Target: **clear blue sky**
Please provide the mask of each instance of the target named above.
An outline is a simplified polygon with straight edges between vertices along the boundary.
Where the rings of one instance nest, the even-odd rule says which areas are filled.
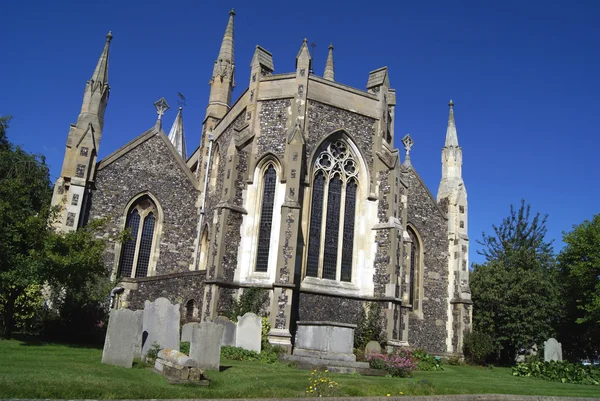
[[[256,43],[273,52],[276,74],[294,70],[295,58],[304,37],[317,44],[313,55],[315,72],[322,75],[329,41],[335,45],[335,81],[364,89],[370,71],[387,64],[392,86],[397,90],[396,148],[404,134],[411,133],[415,143],[410,159],[435,196],[441,175],[440,150],[443,145],[450,97],[454,100],[459,141],[463,149],[464,177],[468,192],[470,213],[471,261],[481,261],[475,241],[508,214],[509,206],[524,198],[534,210],[549,214],[549,235],[560,249],[562,232],[600,212],[597,155],[600,144],[600,1],[510,1],[270,2],[242,2],[150,1],[12,1],[2,5],[0,76],[0,115],[14,115],[8,137],[29,151],[46,155],[54,180],[60,171],[69,124],[76,121],[86,80],[91,76],[109,30],[113,31],[109,78],[111,92],[99,157],[103,158],[153,125],[156,117],[153,102],[164,95],[173,108],[164,117],[169,128],[176,114],[177,91],[188,98],[184,116],[188,150],[197,147],[208,96],[208,83],[231,7],[235,7],[236,99],[249,82],[249,64]]]

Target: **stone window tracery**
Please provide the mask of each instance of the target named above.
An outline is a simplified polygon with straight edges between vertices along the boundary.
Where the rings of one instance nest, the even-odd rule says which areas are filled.
[[[358,183],[358,164],[347,143],[342,140],[335,140],[328,144],[317,156],[314,166],[314,176],[312,188],[311,211],[306,276],[349,282],[352,281],[352,271],[354,240],[354,228]]]
[[[134,203],[129,209],[126,220],[125,228],[129,230],[129,237],[122,246],[118,273],[119,277],[145,277],[148,275],[150,262],[156,234],[156,218],[158,211],[153,201],[147,196],[143,196]]]

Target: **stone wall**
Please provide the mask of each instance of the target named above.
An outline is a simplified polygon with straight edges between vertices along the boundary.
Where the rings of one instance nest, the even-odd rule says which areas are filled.
[[[408,223],[415,227],[423,242],[424,254],[423,265],[424,269],[423,280],[423,301],[422,305],[423,319],[411,313],[409,319],[409,342],[412,346],[424,347],[430,352],[446,352],[448,294],[448,254],[447,225],[446,220],[437,204],[412,167],[406,175],[409,187],[408,196],[407,214]]]
[[[277,157],[282,158],[285,150],[286,142],[286,131],[288,116],[288,109],[291,104],[290,99],[278,99],[262,101],[260,105],[260,134],[257,139],[257,158],[259,159],[267,152],[274,153]]]
[[[357,324],[359,319],[363,301],[357,299],[353,299],[308,293],[300,293],[299,302],[299,306],[298,321],[329,321],[343,323]]]
[[[309,158],[315,147],[323,138],[335,131],[341,129],[345,131],[352,139],[360,150],[362,156],[370,171],[372,171],[373,161],[372,149],[373,143],[375,119],[345,110],[314,101],[308,101],[308,126],[305,151],[306,149],[307,165],[310,165],[311,161]]]
[[[156,267],[156,275],[187,271],[193,262],[194,244],[198,214],[196,206],[198,192],[175,158],[176,157],[168,148],[166,143],[156,134],[97,172],[95,184],[97,188],[92,192],[90,218],[108,218],[108,223],[105,229],[105,236],[115,236],[123,230],[125,219],[125,208],[132,198],[145,191],[149,191],[157,200],[164,213],[160,243],[159,256]],[[110,239],[103,260],[111,270],[115,261],[115,239]]]
[[[132,290],[127,297],[127,308],[132,309],[144,309],[144,302],[147,300],[153,301],[160,297],[168,298],[172,304],[179,303],[181,307],[181,317],[186,316],[186,312],[185,307],[188,301],[193,300],[198,311],[202,311],[202,307],[204,288],[204,283],[206,276],[206,271],[193,271],[195,272],[177,273],[155,277],[151,277],[131,279],[124,279],[123,282],[126,286],[133,283],[137,284],[137,290]]]

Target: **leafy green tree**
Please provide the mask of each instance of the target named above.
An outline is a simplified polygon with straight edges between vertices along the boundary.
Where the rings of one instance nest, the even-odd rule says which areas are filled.
[[[486,262],[480,265],[474,264],[470,280],[474,309],[473,324],[476,331],[490,335],[494,341],[498,362],[512,364],[516,355],[522,349],[527,349],[535,344],[541,344],[550,336],[554,335],[560,306],[559,288],[557,282],[557,271],[551,242],[545,241],[547,216],[542,216],[538,213],[532,218],[529,205],[522,201],[518,211],[511,204],[510,215],[503,220],[500,226],[493,226],[493,235],[483,233],[482,240],[478,241],[484,248],[478,252],[486,258]]]
[[[50,213],[51,188],[48,168],[43,157],[27,153],[21,148],[10,143],[6,134],[10,117],[0,117],[0,228],[0,295],[1,324],[4,336],[10,337],[14,325],[15,307],[18,298],[23,296],[27,288],[39,282],[39,273],[44,264],[38,256],[44,247]]]
[[[566,303],[566,315],[561,330],[565,334],[563,342],[568,355],[571,359],[596,358],[600,355],[600,214],[593,216],[591,221],[587,220],[580,224],[573,227],[573,231],[562,234],[565,245],[558,257],[561,281],[563,285],[563,298]]]

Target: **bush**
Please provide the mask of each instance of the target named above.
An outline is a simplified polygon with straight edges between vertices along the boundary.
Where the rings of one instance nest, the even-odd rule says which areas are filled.
[[[440,358],[435,357],[428,353],[423,349],[417,349],[413,351],[413,355],[417,362],[417,370],[422,371],[439,371],[443,369]]]
[[[447,363],[450,365],[456,366],[457,365],[461,365],[462,363],[461,358],[458,356],[451,356],[447,359]]]
[[[376,369],[384,369],[393,377],[410,377],[412,371],[417,368],[417,361],[410,350],[404,348],[400,348],[389,354],[380,354],[374,353],[369,355],[367,358],[371,368]]]
[[[556,381],[564,383],[595,385],[600,385],[600,367],[591,366],[587,366],[580,363],[573,363],[565,361],[554,361],[546,362],[532,359],[531,361],[520,363],[512,368],[513,376],[535,377],[550,381]]]
[[[242,316],[247,313],[251,312],[261,316],[261,309],[268,300],[269,294],[268,290],[260,287],[245,288],[239,300],[233,299],[233,310],[228,314],[231,321],[237,322],[237,317]]]
[[[279,356],[284,350],[279,347],[275,347],[269,344],[269,346],[265,348],[259,353],[241,348],[240,347],[224,346],[221,349],[221,359],[225,359],[243,361],[259,361],[272,364],[278,362]]]
[[[180,352],[185,354],[188,355],[189,355],[190,349],[190,342],[180,342]]]
[[[158,354],[161,350],[160,345],[155,341],[147,352],[146,354],[146,358],[152,365],[157,360]]]
[[[359,318],[357,327],[354,334],[354,348],[361,350],[363,350],[369,341],[375,341],[382,343],[385,339],[382,334],[383,332],[383,327],[381,323],[381,307],[379,303],[373,302],[368,304],[367,308],[361,308],[361,313]]]
[[[466,359],[473,364],[481,365],[485,364],[486,361],[496,350],[493,339],[489,334],[473,331],[474,332],[467,333],[464,338],[463,351]]]

